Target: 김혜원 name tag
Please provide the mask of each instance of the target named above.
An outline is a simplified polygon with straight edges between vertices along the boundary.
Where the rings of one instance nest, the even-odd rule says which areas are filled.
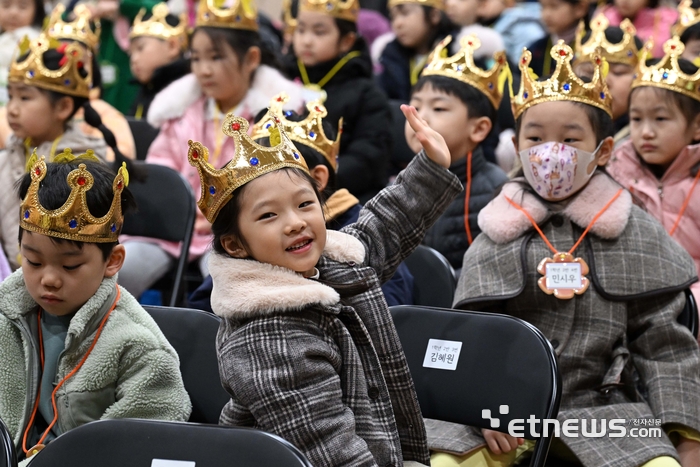
[[[552,262],[546,264],[546,287],[550,289],[561,289],[565,288],[570,289],[578,289],[582,288],[582,277],[581,264],[576,262],[566,262],[558,263]]]
[[[429,339],[429,341],[423,363],[423,367],[447,370],[456,370],[457,365],[462,345],[462,342],[433,339]]]

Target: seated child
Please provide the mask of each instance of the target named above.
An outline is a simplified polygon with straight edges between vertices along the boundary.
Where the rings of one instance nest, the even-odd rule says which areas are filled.
[[[130,35],[129,50],[131,73],[141,86],[129,114],[138,119],[145,118],[154,96],[172,82],[190,72],[190,65],[183,55],[187,48],[186,14],[181,14],[179,18],[171,14],[166,3],[160,3],[153,7],[152,14],[146,13],[145,8],[141,11],[134,21]]]
[[[178,357],[151,317],[128,292],[118,286],[116,278],[126,253],[118,240],[125,212],[134,207],[134,200],[127,188],[128,174],[123,166],[116,175],[90,153],[76,158],[67,150],[55,158],[61,162],[47,163],[33,155],[29,173],[22,178],[19,187],[20,208],[15,213],[20,219],[19,237],[23,267],[0,284],[0,351],[3,367],[0,377],[0,418],[5,422],[21,457],[34,455],[48,442],[65,432],[91,421],[118,418],[139,418],[186,421],[191,411],[191,405],[180,374]]]
[[[700,188],[696,188],[700,171],[700,108],[700,91],[696,88],[700,80],[699,68],[682,58],[684,45],[676,38],[668,40],[665,46],[667,55],[662,59],[648,63],[640,62],[635,72],[637,77],[633,82],[630,100],[630,140],[618,148],[608,168],[609,174],[637,197],[649,213],[659,221],[670,235],[693,256],[697,270],[700,271],[700,240],[698,227],[700,223]],[[658,77],[668,76],[676,70],[681,70],[675,81],[661,79],[657,81]],[[700,282],[690,286],[696,298],[700,300]]]
[[[321,91],[326,97],[325,103],[328,113],[328,119],[335,124],[342,116],[344,124],[341,140],[337,178],[339,187],[345,188],[362,201],[368,200],[387,184],[387,168],[391,146],[391,112],[385,96],[374,82],[369,51],[363,38],[358,36],[356,23],[360,3],[356,1],[319,3],[315,0],[300,0],[290,53],[285,58],[285,64],[289,75],[301,81],[305,86]]]
[[[509,178],[497,165],[485,160],[481,145],[491,131],[496,118],[496,110],[500,104],[503,92],[503,86],[508,69],[505,52],[494,54],[494,66],[489,70],[483,70],[474,64],[473,55],[481,44],[477,36],[467,36],[460,41],[461,49],[453,56],[448,58],[442,53],[450,39],[443,40],[434,51],[420,79],[413,89],[410,104],[415,107],[420,117],[446,140],[451,156],[450,171],[457,176],[465,187],[464,194],[453,201],[433,227],[428,230],[423,243],[435,249],[444,255],[457,271],[461,268],[464,254],[480,232],[477,220],[478,213],[492,198],[494,194]],[[406,124],[406,137],[409,147],[415,152],[419,151],[421,145],[411,127]]]
[[[682,58],[694,63],[700,55],[700,0],[682,0],[678,7],[678,20],[672,29],[672,34],[679,36],[685,47]]]
[[[545,31],[541,22],[541,8],[539,3],[531,1],[501,0],[479,0],[476,12],[479,23],[492,28],[499,34],[504,42],[507,57],[511,62],[519,57],[523,49],[545,35]]]
[[[629,138],[629,119],[628,114],[630,89],[642,46],[642,41],[635,35],[637,31],[628,19],[623,20],[619,27],[609,25],[607,18],[602,15],[598,15],[591,22],[591,31],[584,34],[583,21],[579,25],[575,49],[576,53],[575,66],[576,73],[589,79],[593,78],[594,65],[592,61],[599,47],[609,66],[605,80],[612,97],[612,115],[615,134],[614,140],[616,145],[620,144]]]
[[[213,224],[214,240],[209,265],[214,285],[211,301],[215,313],[222,317],[217,343],[221,381],[232,398],[222,411],[220,424],[254,427],[278,435],[297,446],[315,466],[404,465],[429,463],[424,427],[408,366],[379,285],[391,278],[399,264],[418,245],[425,231],[462,188],[457,178],[447,170],[450,155],[442,137],[422,122],[412,107],[402,107],[425,149],[397,177],[396,182],[364,205],[357,222],[336,231],[326,230],[321,197],[301,155],[274,119],[270,121],[270,147],[262,147],[248,138],[248,120],[228,114],[222,128],[235,142],[236,152],[233,160],[219,171],[207,163],[209,151],[200,143],[190,142],[188,158],[203,179],[199,207]]]
[[[426,63],[430,52],[439,42],[448,35],[454,35],[458,33],[459,27],[453,23],[445,13],[444,0],[392,0],[388,3],[390,10],[391,23],[395,38],[385,46],[380,55],[379,61],[382,69],[377,78],[381,88],[389,98],[406,102],[410,99],[411,89],[417,82]]]
[[[571,70],[572,49],[561,41],[551,52],[557,64],[550,80],[536,82],[528,72],[530,53],[525,51],[520,63],[523,78],[519,92],[513,99],[516,122],[516,144],[523,168],[519,177],[506,184],[500,194],[478,215],[482,233],[467,251],[454,302],[457,308],[500,312],[526,320],[543,332],[555,350],[563,385],[558,421],[598,420],[603,423],[615,419],[658,419],[665,433],[660,437],[569,436],[563,428],[554,440],[547,461],[592,467],[679,466],[700,466],[700,350],[690,331],[676,320],[685,304],[685,289],[698,278],[691,258],[664,230],[657,221],[634,204],[631,196],[602,170],[612,153],[611,96],[601,77],[602,57],[597,58],[592,81],[585,83]],[[435,454],[432,467],[451,465],[509,466],[520,460],[533,443],[491,430],[476,431],[457,425],[453,431],[452,454]],[[547,263],[565,263],[582,268],[567,287],[557,287],[547,273]],[[637,389],[637,381],[649,392],[644,399]],[[448,440],[434,439],[432,447],[438,448]],[[441,422],[426,424],[430,434]]]
[[[148,122],[161,130],[150,146],[146,162],[167,166],[181,173],[191,185],[196,194],[200,189],[200,179],[187,162],[185,148],[189,139],[199,140],[213,148],[211,164],[221,167],[233,158],[233,141],[224,137],[220,126],[226,113],[233,110],[251,122],[259,111],[266,107],[272,97],[283,91],[290,95],[290,108],[300,108],[303,103],[301,86],[287,79],[275,68],[276,60],[273,53],[263,46],[258,29],[257,14],[254,3],[247,1],[235,3],[236,11],[217,7],[216,0],[202,0],[199,4],[196,27],[192,35],[190,45],[192,73],[173,82],[155,97],[148,112]],[[181,251],[178,243],[146,238],[133,238],[122,239],[128,254],[119,279],[122,286],[138,297],[168,272]],[[188,259],[197,262],[203,277],[208,275],[205,255],[212,241],[211,224],[198,212]]]
[[[475,58],[489,58],[495,53],[504,50],[505,46],[503,39],[499,33],[495,30],[477,23],[477,15],[479,0],[446,0],[446,13],[450,20],[461,29],[456,38],[458,44],[461,38],[470,35],[476,35],[483,46],[477,51],[474,51]]]
[[[93,149],[96,155],[104,160],[106,153],[105,139],[86,136],[74,123],[72,118],[78,109],[89,105],[88,98],[92,80],[91,53],[79,43],[61,43],[43,34],[33,41],[24,40],[20,46],[17,58],[12,64],[9,74],[9,101],[7,107],[7,120],[13,132],[5,149],[0,152],[0,233],[2,246],[13,269],[19,268],[18,250],[16,235],[18,226],[17,211],[19,203],[13,194],[15,183],[24,175],[27,161],[33,150],[46,155],[49,161],[68,147],[77,152],[84,152],[88,149]]]

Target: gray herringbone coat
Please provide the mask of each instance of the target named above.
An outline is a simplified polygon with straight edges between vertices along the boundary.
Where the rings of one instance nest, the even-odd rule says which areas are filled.
[[[299,447],[315,466],[401,466],[406,459],[429,464],[425,429],[406,361],[380,286],[391,277],[398,265],[421,241],[426,230],[461,190],[461,185],[454,175],[419,154],[399,176],[394,185],[382,191],[364,207],[357,222],[338,232],[328,231],[326,248],[317,266],[321,276],[318,281],[306,279],[290,270],[254,261],[213,256],[209,265],[213,279],[212,308],[223,319],[217,341],[221,380],[232,398],[222,412],[220,423],[227,425],[251,426],[277,434]]]
[[[620,188],[608,176],[603,174],[594,177],[585,189],[566,205],[545,204],[517,183],[507,184],[500,196],[483,210],[479,220],[483,233],[467,251],[455,300],[455,306],[466,309],[498,311],[521,318],[535,325],[549,338],[556,350],[563,381],[563,393],[559,419],[660,419],[664,428],[679,424],[700,431],[700,351],[691,333],[675,321],[685,303],[683,290],[697,279],[692,258],[673,240],[654,219],[632,204],[630,195],[625,191],[593,227],[574,255],[585,259],[591,270],[592,284],[587,292],[570,300],[560,300],[541,291],[535,282],[541,275],[535,270],[539,261],[552,254],[526,218],[503,199],[505,193],[528,210],[555,248],[568,252],[594,216]],[[674,447],[665,435],[661,438],[573,438],[560,438],[586,467],[634,467],[663,455],[678,457]],[[464,452],[484,442],[474,431],[463,429],[440,448]],[[648,400],[640,398],[631,377],[633,366],[648,390]],[[441,425],[428,421],[429,440],[440,435]]]

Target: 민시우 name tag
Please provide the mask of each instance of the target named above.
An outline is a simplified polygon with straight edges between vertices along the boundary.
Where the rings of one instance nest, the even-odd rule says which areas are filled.
[[[589,280],[584,276],[589,273],[589,268],[585,261],[581,258],[575,258],[569,253],[564,253],[558,252],[551,258],[544,258],[538,266],[537,271],[544,276],[538,280],[538,284],[541,290],[548,294],[560,299],[570,299],[577,295],[583,294],[587,289],[589,285]]]
[[[548,263],[545,265],[546,273],[546,285],[548,289],[563,288],[580,289],[582,286],[581,263]]]

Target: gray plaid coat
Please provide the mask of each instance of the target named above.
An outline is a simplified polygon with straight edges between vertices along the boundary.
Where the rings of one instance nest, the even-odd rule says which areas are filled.
[[[507,184],[500,195],[481,212],[479,220],[483,232],[466,253],[455,301],[457,308],[500,312],[521,318],[537,326],[550,340],[556,352],[563,381],[563,393],[559,419],[660,419],[664,429],[676,423],[700,431],[700,354],[697,343],[689,331],[675,321],[685,303],[683,290],[697,279],[692,258],[673,240],[654,219],[632,204],[630,194],[625,191],[600,218],[573,255],[585,259],[590,268],[591,287],[585,293],[570,300],[560,300],[541,291],[535,282],[542,276],[536,270],[539,260],[553,255],[525,217],[503,198],[505,194],[525,208],[538,223],[549,240],[558,250],[569,251],[594,216],[620,188],[607,176],[602,174],[593,177],[585,189],[567,204],[545,204],[516,182]],[[674,448],[665,434],[660,438],[561,437],[563,441],[586,467],[634,467],[662,455],[678,458]],[[474,430],[428,421],[430,448],[464,452],[484,443],[483,438]],[[638,394],[631,376],[634,367],[649,392],[646,401]]]
[[[306,279],[286,269],[254,261],[212,256],[209,269],[213,278],[212,308],[223,319],[216,342],[222,383],[232,397],[222,412],[220,422],[226,425],[252,426],[281,436],[300,448],[315,466],[401,466],[404,460],[430,464],[424,426],[408,367],[380,286],[390,278],[402,260],[420,243],[423,235],[462,188],[455,176],[432,162],[421,152],[398,177],[395,184],[385,189],[364,206],[357,222],[338,232],[328,231],[326,248],[317,266],[321,276],[318,281]]]

